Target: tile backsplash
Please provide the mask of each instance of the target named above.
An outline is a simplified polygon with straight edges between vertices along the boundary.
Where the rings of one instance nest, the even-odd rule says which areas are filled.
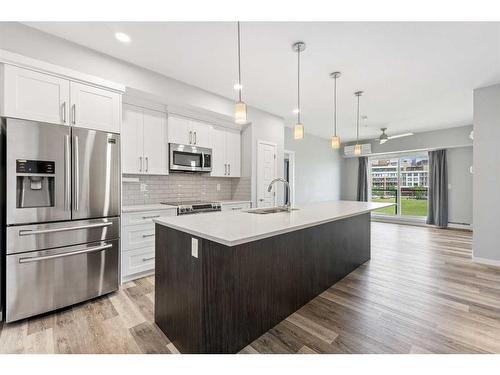
[[[123,175],[124,178],[131,177],[140,179],[138,182],[124,182],[122,191],[123,205],[148,204],[155,204],[164,201],[207,200],[228,200],[233,199],[250,200],[250,178],[223,178],[211,177],[198,174],[189,174],[179,173],[166,176],[142,175]],[[141,186],[144,188],[141,192]]]

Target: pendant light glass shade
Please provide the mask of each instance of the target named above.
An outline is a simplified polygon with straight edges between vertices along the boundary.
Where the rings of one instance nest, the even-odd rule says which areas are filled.
[[[340,139],[340,137],[336,136],[332,136],[331,139],[331,145],[332,149],[339,149],[341,144]]]
[[[237,83],[238,91],[238,100],[235,104],[235,112],[234,119],[237,124],[247,124],[247,108],[245,103],[242,99],[242,95],[241,72],[241,68],[240,37],[240,22],[238,22],[237,25],[238,57],[238,85]]]
[[[247,122],[247,110],[246,105],[243,101],[239,101],[235,103],[235,122],[238,124],[246,124]]]
[[[354,155],[359,156],[361,155],[361,146],[360,144],[356,144],[354,148]]]
[[[300,123],[297,123],[294,127],[294,138],[295,140],[299,140],[304,138],[304,125]]]
[[[339,135],[338,137],[337,134],[337,79],[341,76],[341,72],[336,72],[330,73],[330,77],[334,79],[334,100],[333,105],[334,103],[334,109],[333,118],[334,128],[333,135],[331,139],[331,145],[332,149],[339,149],[341,144]]]
[[[301,120],[300,96],[300,56],[301,52],[305,50],[305,42],[297,42],[292,45],[292,50],[297,52],[297,122],[294,127],[294,140],[300,140],[304,138],[304,126]]]

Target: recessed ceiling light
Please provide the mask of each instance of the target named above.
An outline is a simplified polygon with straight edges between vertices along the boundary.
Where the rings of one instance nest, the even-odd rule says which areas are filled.
[[[121,42],[124,43],[129,43],[131,40],[130,36],[122,32],[116,32],[115,35],[116,39]]]
[[[237,91],[242,89],[242,85],[237,83],[236,82],[233,86],[234,90],[238,90]]]
[[[295,114],[297,114],[301,111],[297,108],[295,108],[295,110],[294,108],[292,112]]]

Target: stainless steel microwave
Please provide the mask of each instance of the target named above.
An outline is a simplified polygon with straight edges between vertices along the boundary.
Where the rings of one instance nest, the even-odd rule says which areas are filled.
[[[208,148],[204,148],[196,146],[171,143],[169,143],[169,170],[173,172],[200,172],[202,173],[211,172],[212,168],[212,150]]]

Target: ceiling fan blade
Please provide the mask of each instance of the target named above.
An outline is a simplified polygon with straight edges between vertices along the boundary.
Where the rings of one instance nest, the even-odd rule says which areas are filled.
[[[414,135],[414,133],[410,132],[409,133],[405,133],[391,136],[388,137],[388,139],[393,139],[405,137]]]

